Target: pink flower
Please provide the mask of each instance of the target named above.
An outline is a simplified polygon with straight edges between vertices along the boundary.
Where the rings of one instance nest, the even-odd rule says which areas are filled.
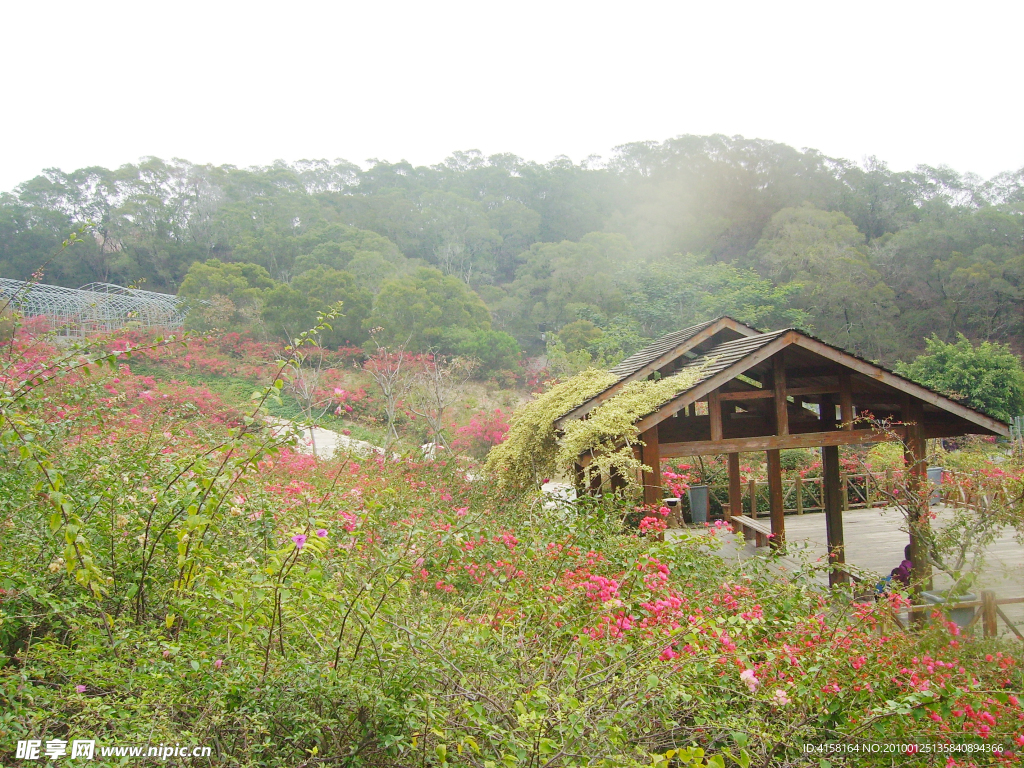
[[[776,689],[773,695],[773,700],[776,705],[783,706],[790,704],[791,700],[783,689]]]
[[[223,663],[223,659],[216,659],[214,662],[214,666],[216,669],[220,669]]]
[[[640,531],[645,533],[650,532],[657,532],[664,531],[667,527],[667,523],[654,517],[648,516],[640,520],[639,529]]]
[[[307,541],[307,535],[302,534],[298,534],[291,537],[291,539],[294,543],[297,549],[302,549]]]
[[[740,673],[740,678],[747,686],[751,693],[755,693],[760,683],[753,670],[749,669],[746,669]]]
[[[75,688],[76,692],[81,693],[85,693],[87,689],[88,688],[84,685],[78,684]]]
[[[316,535],[320,538],[324,538],[328,536],[328,531],[325,529],[321,528],[316,531]]]

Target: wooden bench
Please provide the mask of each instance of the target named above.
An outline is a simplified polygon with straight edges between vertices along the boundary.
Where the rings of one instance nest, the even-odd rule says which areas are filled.
[[[732,524],[742,526],[745,539],[755,538],[755,547],[760,547],[767,546],[772,533],[770,525],[767,521],[759,521],[744,515],[733,515],[730,521]]]

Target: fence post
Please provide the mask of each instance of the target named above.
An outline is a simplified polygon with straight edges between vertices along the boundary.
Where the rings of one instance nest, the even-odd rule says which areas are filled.
[[[874,477],[870,471],[865,471],[864,475],[865,489],[865,498],[866,506],[869,510],[874,507],[873,491]]]
[[[983,633],[985,637],[997,637],[997,614],[996,593],[992,590],[982,590],[981,592]]]
[[[841,493],[842,511],[848,511],[849,507],[848,482],[848,476],[846,472],[843,472],[841,482]]]
[[[795,480],[795,492],[796,514],[801,515],[804,513],[803,508],[803,490],[802,485],[803,485],[801,476],[798,474]]]
[[[755,480],[752,477],[749,482],[750,508],[750,515],[752,519],[757,519],[757,485]]]

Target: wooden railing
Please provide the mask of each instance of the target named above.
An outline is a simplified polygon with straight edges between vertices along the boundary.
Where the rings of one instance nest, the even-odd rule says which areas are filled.
[[[844,510],[890,506],[890,499],[902,482],[903,470],[880,472],[841,473],[841,495]],[[981,488],[972,476],[952,470],[943,470],[943,483],[938,487],[939,501],[950,506],[987,509],[996,503],[1007,503],[1013,499],[1005,481],[986,481]],[[783,481],[783,504],[786,514],[801,514],[823,510],[822,478],[796,478]],[[741,487],[745,514],[755,519],[769,509],[768,482],[751,479]],[[728,487],[723,484],[709,487],[709,495],[724,509],[728,507]]]
[[[917,615],[925,617],[931,612],[937,610],[944,613],[961,609],[972,609],[973,617],[962,630],[966,632],[972,630],[980,621],[984,637],[993,638],[998,636],[998,619],[1002,619],[1006,626],[1018,639],[1024,642],[1024,636],[999,606],[1024,603],[1024,597],[998,599],[994,590],[982,590],[980,594],[981,600],[956,602],[942,605],[932,604],[912,605],[905,609],[910,617]],[[904,624],[897,619],[897,623],[902,629]]]

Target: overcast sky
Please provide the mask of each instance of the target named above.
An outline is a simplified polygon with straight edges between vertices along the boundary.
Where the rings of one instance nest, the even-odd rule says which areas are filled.
[[[228,2],[80,0],[74,3],[10,2],[0,15],[0,61],[4,72],[0,92],[0,192],[50,167],[117,166],[147,155],[240,166],[306,158],[343,158],[364,165],[369,157],[431,165],[459,148],[508,153],[543,162],[563,153],[578,161],[593,153],[607,157],[618,143],[718,132],[774,140],[859,161],[874,154],[897,169],[943,164],[987,176],[1024,166],[1024,72],[1019,49],[1024,2],[706,2],[444,2]]]

